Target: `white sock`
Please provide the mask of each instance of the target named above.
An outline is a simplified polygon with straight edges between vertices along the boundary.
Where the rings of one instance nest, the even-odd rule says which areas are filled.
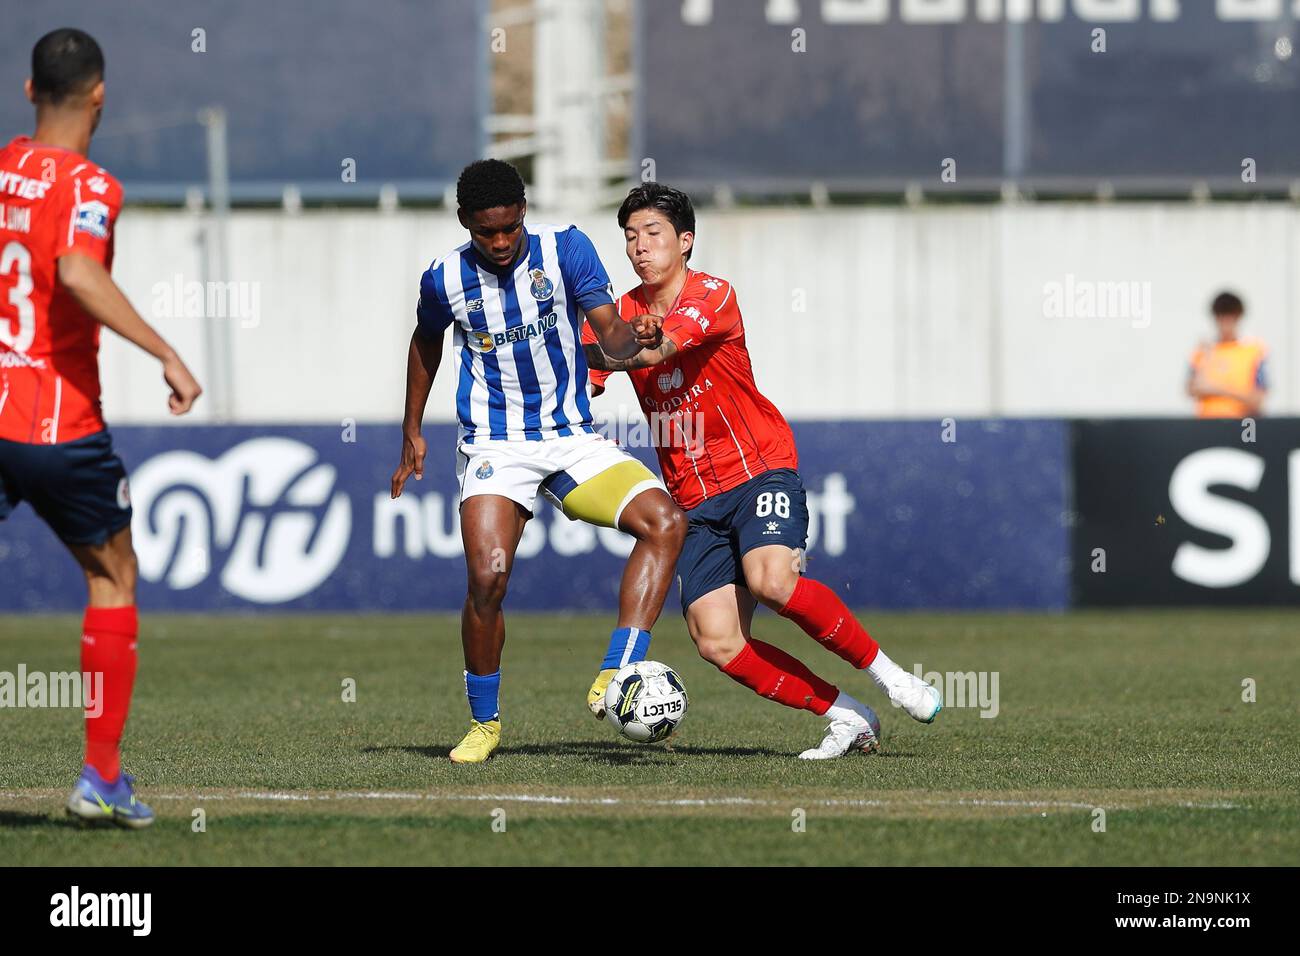
[[[888,695],[890,687],[894,686],[906,679],[907,673],[890,659],[882,650],[878,650],[874,660],[867,668],[868,673],[879,688]]]
[[[853,718],[864,719],[865,715],[863,705],[845,692],[841,691],[831,706],[824,715],[827,719],[841,721]]]

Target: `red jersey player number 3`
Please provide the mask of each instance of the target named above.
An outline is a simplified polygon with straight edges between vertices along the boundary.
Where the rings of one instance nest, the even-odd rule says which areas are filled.
[[[201,391],[180,357],[134,309],[111,277],[116,222],[122,203],[122,189],[114,177],[86,157],[105,97],[103,54],[94,39],[80,30],[64,28],[47,33],[35,44],[26,92],[36,111],[35,135],[18,137],[0,149],[0,522],[25,501],[67,547],[86,573],[88,597],[81,635],[81,672],[102,675],[102,707],[85,715],[86,746],[83,767],[65,807],[81,821],[139,829],[152,823],[153,811],[135,796],[131,777],[121,770],[119,753],[135,677],[138,621],[135,603],[136,565],[131,538],[132,513],[124,464],[116,454],[101,411],[98,351],[101,325],[107,327],[160,360],[173,414],[187,412]]]

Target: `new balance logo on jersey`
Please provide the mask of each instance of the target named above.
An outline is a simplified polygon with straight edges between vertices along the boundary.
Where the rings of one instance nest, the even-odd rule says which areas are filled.
[[[483,309],[483,300],[480,298],[467,300],[465,308],[467,313],[481,312]]]

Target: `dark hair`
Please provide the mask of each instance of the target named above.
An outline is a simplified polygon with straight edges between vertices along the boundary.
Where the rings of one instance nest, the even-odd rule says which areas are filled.
[[[486,159],[472,162],[462,170],[457,182],[456,194],[458,206],[467,213],[523,203],[525,198],[525,189],[523,181],[515,167],[503,161],[495,159]]]
[[[689,196],[682,191],[650,181],[633,188],[623,202],[618,212],[618,221],[620,228],[625,228],[632,213],[643,209],[652,208],[662,211],[668,218],[677,234],[685,232],[695,233],[695,213]],[[692,250],[687,250],[684,259],[689,260]]]
[[[103,54],[97,42],[85,32],[72,28],[61,28],[50,32],[39,39],[32,50],[31,78],[34,95],[38,101],[56,106],[69,96],[85,93],[103,78],[105,67]]]
[[[1245,312],[1243,301],[1233,293],[1224,291],[1214,298],[1211,309],[1213,316],[1231,315],[1240,316]]]

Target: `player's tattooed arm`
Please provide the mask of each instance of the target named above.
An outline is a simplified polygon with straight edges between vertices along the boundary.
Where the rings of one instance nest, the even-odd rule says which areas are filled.
[[[589,368],[606,371],[627,371],[631,369],[650,367],[666,360],[677,352],[677,345],[670,339],[665,338],[660,346],[654,349],[643,349],[628,359],[614,359],[604,352],[599,344],[590,344],[583,346]]]
[[[611,302],[586,311],[586,318],[606,355],[619,360],[632,358],[642,349],[656,347],[662,343],[661,319],[657,316],[642,316],[632,322],[624,322]]]

